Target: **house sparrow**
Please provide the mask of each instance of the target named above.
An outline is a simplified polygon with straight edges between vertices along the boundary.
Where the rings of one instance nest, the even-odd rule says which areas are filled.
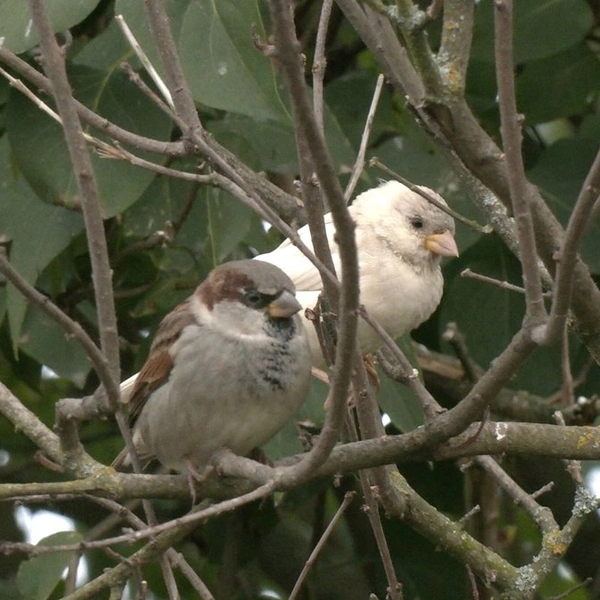
[[[440,263],[443,256],[458,256],[458,250],[453,236],[455,229],[453,218],[423,197],[397,181],[390,181],[359,195],[348,209],[356,223],[356,240],[358,249],[360,300],[370,315],[375,318],[391,337],[397,338],[417,327],[433,313],[441,300],[443,285]],[[297,297],[304,309],[315,307],[322,285],[319,273],[309,260],[287,239],[275,251],[255,257],[280,267],[293,280],[297,290]],[[376,351],[382,344],[380,336],[362,319],[358,325],[358,339],[361,352],[365,354]],[[313,323],[307,322],[306,327],[314,366],[323,369],[325,365]],[[340,262],[331,215],[327,213],[324,220],[336,270],[340,274]],[[298,232],[303,242],[312,249],[309,227],[304,226]],[[438,194],[427,188],[421,188],[445,206],[445,202]]]
[[[308,392],[310,373],[310,353],[305,330],[298,312],[302,307],[295,297],[293,283],[280,269],[268,263],[252,260],[241,260],[223,264],[214,269],[192,295],[164,318],[153,341],[147,361],[136,378],[123,384],[123,396],[129,395],[130,415],[133,424],[133,441],[141,460],[157,458],[165,467],[181,471],[206,467],[215,451],[224,447],[239,455],[246,455],[269,440],[301,406]],[[117,467],[127,460],[125,449],[112,465]]]

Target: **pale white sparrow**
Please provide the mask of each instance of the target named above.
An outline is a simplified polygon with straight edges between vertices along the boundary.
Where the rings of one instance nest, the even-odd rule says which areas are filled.
[[[443,256],[458,256],[458,249],[453,236],[455,229],[453,218],[421,196],[399,182],[389,181],[358,196],[349,209],[356,226],[360,281],[360,301],[392,338],[396,338],[416,328],[432,314],[441,300],[443,285],[440,263]],[[294,282],[297,290],[296,296],[305,309],[314,307],[322,288],[320,276],[315,266],[287,239],[275,250],[255,258],[276,265],[286,272]],[[381,337],[362,319],[358,326],[358,340],[362,354],[373,352],[382,345]],[[313,364],[322,369],[325,365],[313,323],[306,322]],[[325,216],[326,228],[336,270],[340,274],[340,264],[331,215]],[[309,230],[305,225],[298,232],[303,242],[312,249]],[[422,188],[445,206],[445,201],[429,188]]]
[[[310,375],[310,353],[305,330],[298,312],[302,307],[295,298],[293,282],[280,269],[268,263],[254,260],[242,260],[223,264],[214,269],[192,295],[164,318],[153,341],[148,359],[129,390],[131,382],[123,384],[124,397],[128,395],[135,447],[142,460],[156,458],[166,467],[178,470],[205,467],[216,450],[225,447],[239,455],[246,455],[269,440],[301,406],[307,394]],[[119,466],[126,458],[125,450],[112,464]]]

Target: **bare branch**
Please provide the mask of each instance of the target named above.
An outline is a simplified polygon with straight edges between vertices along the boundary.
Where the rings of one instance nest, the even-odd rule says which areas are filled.
[[[308,573],[314,564],[320,552],[332,533],[335,526],[344,513],[347,508],[354,498],[356,492],[347,492],[342,502],[307,560],[289,596],[289,600],[295,600],[299,593]]]
[[[525,289],[510,283],[507,281],[500,281],[482,274],[474,272],[471,269],[467,268],[460,273],[461,277],[465,277],[486,283],[511,291],[521,294],[525,294]],[[544,299],[552,297],[551,291],[543,294]]]
[[[73,337],[82,346],[95,369],[102,384],[114,397],[119,395],[118,386],[111,373],[107,359],[79,323],[73,320],[48,298],[39,292],[24,279],[12,266],[7,258],[5,248],[0,247],[0,271],[21,293],[28,301],[42,309],[45,313],[62,327],[68,337]],[[97,415],[99,410],[108,408],[97,406],[94,410]]]
[[[547,533],[553,530],[556,530],[558,526],[549,508],[542,506],[536,502],[532,495],[526,493],[500,466],[492,456],[475,456],[474,461],[481,466],[491,475],[494,480],[516,503],[524,508],[538,525],[543,533]]]
[[[523,268],[524,287],[526,291],[527,315],[534,327],[545,323],[547,316],[543,300],[533,224],[526,189],[526,181],[521,151],[521,118],[517,114],[514,79],[512,13],[512,0],[494,0],[495,16],[495,47],[497,80],[501,121],[501,131],[506,159],[512,206],[519,240],[520,257]]]
[[[323,0],[317,33],[312,71],[313,73],[313,104],[316,123],[324,138],[324,110],[323,87],[324,77],[327,64],[325,49],[329,21],[333,4],[333,0]]]
[[[600,151],[599,151],[585,180],[574,208],[569,219],[565,235],[559,255],[556,273],[556,284],[554,290],[554,299],[547,328],[544,334],[544,343],[550,344],[562,334],[564,329],[571,303],[575,278],[575,267],[579,245],[588,225],[593,208],[600,196]]]
[[[464,368],[467,378],[473,383],[477,381],[481,375],[482,371],[470,355],[464,336],[455,322],[447,323],[446,329],[441,337],[451,345]]]
[[[385,80],[384,76],[380,74],[377,79],[377,81],[365,123],[357,157],[354,165],[352,169],[352,174],[344,192],[344,197],[348,203],[352,197],[354,190],[363,170],[367,148],[377,108]]]
[[[73,101],[62,54],[55,39],[51,24],[41,0],[30,0],[33,21],[40,34],[40,41],[44,59],[44,67],[52,84],[53,95],[60,115],[81,199],[87,234],[91,262],[101,347],[108,363],[110,375],[115,382],[107,391],[109,401],[116,411],[118,405],[118,394],[115,394],[116,384],[120,377],[118,336],[112,286],[112,278],[103,226],[102,209],[91,161],[77,112]]]
[[[6,386],[0,382],[0,412],[12,423],[30,439],[40,447],[51,459],[60,464],[63,462],[63,457],[58,436],[45,426],[35,414],[23,405],[16,396],[14,396]]]
[[[278,56],[286,79],[298,128],[302,128],[307,138],[311,140],[310,158],[330,210],[337,234],[337,239],[341,263],[341,278],[344,283],[339,304],[339,331],[335,372],[331,394],[332,401],[323,430],[316,445],[299,467],[289,474],[287,478],[296,478],[307,474],[327,458],[338,438],[344,415],[347,390],[350,382],[357,324],[358,290],[358,269],[356,243],[354,236],[354,224],[348,213],[345,201],[328,152],[317,125],[308,99],[290,2],[284,0],[272,0],[270,4]],[[330,289],[326,287],[328,295]]]
[[[123,33],[147,72],[150,76],[160,91],[164,99],[172,110],[174,107],[172,97],[167,87],[136,39],[122,15],[115,15],[115,19],[123,32]]]

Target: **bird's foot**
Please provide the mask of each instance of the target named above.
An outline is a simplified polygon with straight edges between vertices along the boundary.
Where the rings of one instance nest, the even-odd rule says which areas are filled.
[[[375,360],[372,354],[367,354],[363,356],[365,368],[370,381],[375,388],[375,391],[377,392],[381,389],[381,384],[376,368],[375,364]]]
[[[196,493],[196,485],[205,481],[216,468],[212,465],[205,466],[201,472],[192,461],[191,459],[187,458],[185,460],[187,481],[192,501],[192,509],[196,503],[197,498]]]

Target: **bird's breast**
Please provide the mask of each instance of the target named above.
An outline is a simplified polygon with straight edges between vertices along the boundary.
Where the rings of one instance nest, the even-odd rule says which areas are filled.
[[[379,264],[378,272],[371,277],[368,272],[361,273],[361,301],[371,316],[375,318],[391,337],[397,338],[413,330],[430,317],[440,302],[443,289],[443,278],[439,268],[417,272],[410,265],[396,261]],[[365,352],[372,352],[381,344],[379,336],[363,321],[359,326],[359,335],[361,335],[361,349]]]

